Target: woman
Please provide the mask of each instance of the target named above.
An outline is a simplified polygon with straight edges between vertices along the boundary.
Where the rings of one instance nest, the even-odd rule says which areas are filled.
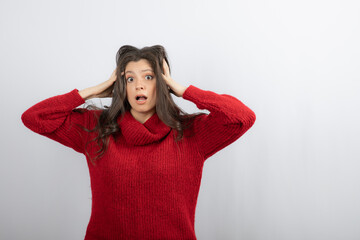
[[[59,142],[86,156],[91,180],[92,198],[92,211],[84,239],[196,239],[194,225],[196,204],[201,180],[204,161],[239,138],[254,124],[256,117],[253,111],[233,96],[206,91],[191,85],[185,87],[172,79],[165,49],[159,45],[138,49],[132,46],[126,45],[120,48],[116,56],[117,66],[109,79],[101,84],[79,91],[75,89],[67,93],[49,98],[38,103],[31,107],[22,114],[22,120],[25,126],[37,133]],[[199,109],[206,109],[211,113],[186,114],[174,103],[170,93],[195,103]],[[76,108],[87,100],[96,97],[112,97],[111,105],[102,109],[94,109]]]

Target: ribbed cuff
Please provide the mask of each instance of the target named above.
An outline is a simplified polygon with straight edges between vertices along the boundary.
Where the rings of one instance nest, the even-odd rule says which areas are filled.
[[[191,97],[195,94],[193,93],[197,94],[195,93],[201,91],[204,91],[192,85],[189,85],[183,94],[183,96],[182,96],[184,99],[192,101],[195,98]]]
[[[81,96],[79,93],[79,90],[75,88],[71,91],[63,95],[66,95],[61,99],[66,106],[70,106],[74,108],[75,108],[85,103],[85,101]]]

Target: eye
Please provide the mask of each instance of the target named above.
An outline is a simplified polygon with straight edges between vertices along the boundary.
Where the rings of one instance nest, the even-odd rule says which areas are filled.
[[[127,80],[127,82],[130,82],[130,80],[133,81],[133,78],[132,77],[128,77]]]
[[[153,76],[149,75],[147,75],[144,77],[148,80],[154,79],[153,78]]]

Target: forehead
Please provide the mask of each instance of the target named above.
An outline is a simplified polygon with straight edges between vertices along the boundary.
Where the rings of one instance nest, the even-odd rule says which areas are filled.
[[[129,71],[130,72],[138,72],[146,70],[151,70],[152,72],[152,68],[148,60],[144,59],[140,59],[139,61],[132,61],[128,62],[125,68],[125,73]]]

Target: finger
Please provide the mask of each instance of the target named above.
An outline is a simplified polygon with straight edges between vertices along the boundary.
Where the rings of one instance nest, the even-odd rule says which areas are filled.
[[[169,76],[164,74],[162,74],[162,76],[166,83],[168,84],[169,78]]]
[[[164,72],[166,76],[169,76],[169,68],[166,61],[165,60],[164,58],[163,61],[163,66]]]

